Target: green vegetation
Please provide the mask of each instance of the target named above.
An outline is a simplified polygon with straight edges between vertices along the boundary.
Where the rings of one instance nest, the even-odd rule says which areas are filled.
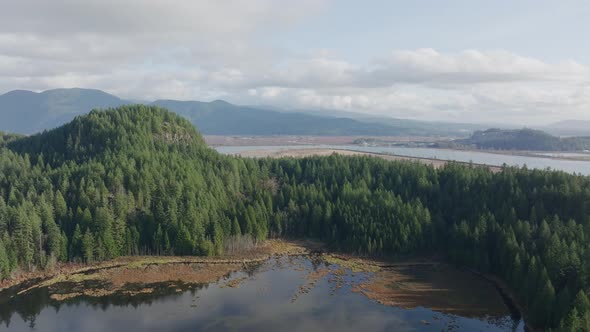
[[[260,240],[269,237],[316,237],[343,251],[380,256],[389,256],[435,252],[446,256],[449,261],[501,277],[512,288],[525,308],[528,320],[535,325],[570,331],[590,331],[590,242],[590,178],[560,172],[507,168],[497,174],[486,169],[450,164],[440,169],[410,162],[391,162],[376,158],[332,156],[297,159],[249,159],[223,156],[208,148],[188,121],[160,108],[143,106],[127,106],[105,111],[94,111],[54,130],[29,137],[14,138],[0,144],[0,273],[4,279],[16,271],[50,266],[57,261],[100,261],[123,255],[210,255],[221,253],[229,242],[245,236]]]
[[[510,150],[552,151],[581,151],[590,149],[590,137],[571,137],[561,138],[553,136],[543,131],[530,129],[511,130],[495,129],[490,129],[483,131],[476,131],[470,138],[466,139],[456,140],[450,143],[452,147],[458,147],[469,146],[481,149]]]

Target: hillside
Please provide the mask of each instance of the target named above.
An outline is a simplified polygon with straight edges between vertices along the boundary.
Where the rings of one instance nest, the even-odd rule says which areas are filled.
[[[354,135],[381,135],[385,136],[408,135],[434,135],[441,132],[420,130],[411,126],[395,126],[354,120],[349,118],[337,117],[332,118],[302,113],[289,113],[238,106],[222,101],[214,101],[209,103],[189,101],[159,100],[152,103],[154,105],[167,108],[191,120],[204,134],[225,135],[335,135],[339,136]]]
[[[123,255],[146,253],[209,254],[221,251],[223,234],[232,234],[232,211],[241,199],[237,195],[256,201],[248,192],[254,183],[238,177],[247,170],[243,162],[222,157],[206,146],[200,135],[187,120],[160,108],[143,106],[123,107],[115,110],[94,111],[54,130],[13,140],[0,150],[0,196],[8,200],[0,199],[0,234],[11,234],[0,242],[11,243],[14,256],[8,266],[43,266],[64,259],[102,260]],[[257,220],[251,219],[245,227],[258,230]],[[9,223],[4,219],[5,213],[16,218]],[[0,276],[2,272],[2,245],[0,245]],[[46,240],[37,239],[44,233]],[[33,229],[31,233],[22,229]]]
[[[147,104],[164,107],[190,120],[203,134],[218,135],[324,135],[350,136],[359,135],[405,136],[409,135],[422,136],[465,136],[466,132],[464,125],[455,126],[408,120],[373,118],[355,119],[345,115],[350,113],[336,113],[332,116],[326,115],[331,113],[287,112],[235,105],[222,101],[202,102],[194,101],[158,100]],[[56,89],[39,93],[19,90],[0,95],[0,131],[24,134],[30,134],[53,128],[72,120],[75,116],[88,113],[91,109],[113,107],[133,103],[98,90],[78,89]]]
[[[500,278],[509,286],[525,311],[525,318],[535,326],[576,331],[590,326],[590,303],[587,290],[590,285],[590,244],[587,240],[590,227],[590,178],[558,172],[510,168],[494,173],[485,168],[450,163],[441,169],[406,161],[390,161],[369,157],[332,155],[324,157],[269,159],[253,159],[224,156],[208,148],[188,120],[159,107],[136,105],[101,111],[94,111],[56,129],[28,137],[9,136],[8,142],[0,143],[0,279],[13,278],[24,272],[42,268],[53,269],[60,262],[93,263],[128,255],[213,255],[222,253],[229,247],[250,246],[269,237],[312,238],[321,240],[335,250],[392,259],[414,255],[432,256]]]
[[[371,123],[378,123],[401,129],[407,131],[409,135],[421,136],[425,133],[430,133],[430,135],[449,136],[467,136],[474,131],[489,128],[490,125],[483,124],[457,123],[437,121],[431,121],[407,119],[388,117],[383,115],[379,115],[347,111],[327,109],[287,109],[275,108],[268,106],[261,106],[260,108],[286,113],[302,113],[334,118],[347,118],[362,122]],[[505,127],[510,128],[510,126]]]
[[[570,137],[562,138],[553,136],[543,131],[530,129],[524,129],[515,130],[491,129],[483,131],[476,131],[470,138],[452,141],[459,146],[466,146],[475,147],[481,149],[508,150],[550,151],[577,151],[590,150],[590,137]]]
[[[0,131],[24,134],[29,134],[56,127],[69,121],[78,115],[84,114],[95,108],[105,108],[118,106],[128,103],[117,97],[98,90],[84,89],[56,89],[38,93],[22,90],[16,90],[0,95]]]
[[[33,156],[41,155],[45,156],[45,161],[55,165],[70,161],[81,163],[92,160],[101,160],[112,155],[123,153],[129,153],[166,151],[172,153],[179,149],[183,154],[196,149],[207,149],[205,142],[189,121],[174,114],[156,107],[138,106],[131,107],[123,106],[117,111],[112,110],[107,112],[95,110],[84,116],[78,117],[66,124],[50,131],[18,139],[13,139],[8,144],[9,149],[22,153],[27,153]]]

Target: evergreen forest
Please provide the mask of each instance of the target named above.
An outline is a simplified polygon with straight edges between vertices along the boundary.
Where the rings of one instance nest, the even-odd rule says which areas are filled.
[[[189,121],[160,107],[136,105],[94,111],[58,128],[31,136],[0,134],[0,279],[11,278],[15,273],[72,261],[91,263],[128,255],[220,255],[228,242],[244,237],[257,241],[279,237],[308,237],[320,239],[336,250],[385,258],[436,253],[449,262],[496,276],[510,286],[525,309],[525,318],[535,326],[563,331],[590,331],[590,238],[590,182],[590,178],[556,171],[506,167],[496,174],[485,168],[451,163],[439,169],[409,161],[392,162],[370,157],[346,157],[337,155],[296,159],[253,159],[222,155],[208,147]]]

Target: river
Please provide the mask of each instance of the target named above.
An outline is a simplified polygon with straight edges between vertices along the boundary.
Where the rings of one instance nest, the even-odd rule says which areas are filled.
[[[344,149],[364,152],[394,154],[397,155],[424,158],[429,158],[467,162],[497,166],[507,165],[521,167],[525,165],[529,168],[540,169],[550,169],[585,175],[590,175],[590,161],[567,160],[561,159],[541,157],[523,156],[475,151],[426,148],[394,147],[371,147],[355,145],[294,145],[290,146],[220,146],[215,148],[218,152],[226,154],[235,154],[239,152],[261,150],[270,151],[275,151],[291,149],[315,149],[319,148],[336,149]]]

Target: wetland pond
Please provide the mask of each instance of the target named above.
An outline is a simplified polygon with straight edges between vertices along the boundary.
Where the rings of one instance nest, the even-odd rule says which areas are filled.
[[[287,256],[273,256],[265,261],[246,264],[192,264],[145,265],[130,267],[116,267],[99,271],[89,271],[50,283],[14,287],[0,293],[0,330],[15,331],[258,331],[524,331],[524,322],[507,304],[493,284],[467,271],[442,264],[414,264],[361,268],[346,263],[340,258],[329,259],[324,255],[309,255]]]

